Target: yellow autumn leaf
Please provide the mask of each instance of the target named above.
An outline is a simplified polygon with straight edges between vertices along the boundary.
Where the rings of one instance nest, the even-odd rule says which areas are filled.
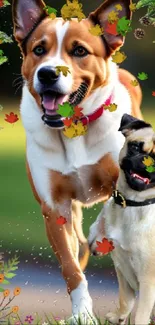
[[[89,32],[94,36],[99,36],[103,35],[104,29],[103,31],[103,27],[102,29],[99,24],[96,24],[95,26],[89,29]]]
[[[71,138],[78,136],[76,135],[76,131],[74,127],[74,123],[72,123],[71,126],[68,127],[63,130],[63,133],[66,137]]]
[[[112,55],[112,59],[114,59],[112,61],[118,64],[123,62],[127,57],[124,52],[116,51],[115,54]]]
[[[77,1],[79,0],[73,0],[72,2],[69,0],[67,0],[67,4],[64,5],[61,9],[61,15],[64,20],[71,20],[69,19],[77,17],[78,19],[78,21],[80,21],[85,18],[86,18],[86,17],[83,12],[82,9],[82,4]]]
[[[111,11],[108,15],[108,19],[109,23],[113,23],[117,21],[119,19],[118,12],[113,10],[114,11]]]
[[[135,87],[138,86],[138,82],[135,78],[134,80],[131,80],[131,85]]]
[[[129,6],[129,7],[131,11],[136,11],[136,3],[131,3]]]
[[[115,5],[116,10],[121,11],[123,10],[123,8],[120,4],[116,4],[118,5]]]
[[[148,167],[154,165],[155,162],[153,158],[149,156],[148,158],[146,157],[144,157],[143,164]]]
[[[74,127],[76,131],[77,136],[85,135],[87,131],[87,126],[84,126],[82,122],[79,121],[78,123],[74,125]]]
[[[64,66],[56,66],[56,74],[59,75],[61,71],[63,75],[66,76],[67,76],[68,73],[71,73],[68,67]]]
[[[51,19],[55,19],[56,17],[57,16],[53,13],[49,14],[49,16]]]
[[[118,106],[114,103],[112,104],[110,104],[108,109],[109,109],[110,112],[116,111],[117,107]]]

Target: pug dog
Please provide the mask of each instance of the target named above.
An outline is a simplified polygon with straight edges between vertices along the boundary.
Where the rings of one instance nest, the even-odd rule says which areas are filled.
[[[104,237],[113,242],[114,248],[111,254],[117,275],[119,286],[119,308],[113,313],[111,312],[106,315],[106,319],[115,324],[125,324],[126,321],[134,306],[135,300],[135,294],[138,289],[139,291],[138,306],[135,317],[134,325],[148,325],[155,301],[155,134],[151,125],[141,120],[139,120],[125,113],[122,118],[119,130],[125,137],[125,142],[119,156],[120,171],[116,189],[113,193],[113,196],[105,203],[103,208],[95,223],[90,227],[90,231],[88,239],[92,252],[95,252],[97,247],[96,240],[101,242]]]

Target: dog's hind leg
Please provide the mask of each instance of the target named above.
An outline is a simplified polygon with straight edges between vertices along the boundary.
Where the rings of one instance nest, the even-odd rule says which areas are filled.
[[[115,267],[119,284],[119,302],[120,306],[119,307],[115,312],[111,312],[106,315],[106,319],[110,321],[111,323],[116,324],[121,324],[121,325],[125,324],[127,318],[131,312],[134,306],[135,300],[135,291],[131,288],[129,284],[124,277],[121,272],[117,267]],[[143,324],[142,322],[141,325]]]
[[[81,269],[78,259],[78,255],[79,247],[78,240],[74,229],[72,217],[71,206],[71,200],[66,202],[62,202],[60,207],[56,210],[51,209],[44,203],[42,203],[42,213],[44,217],[47,234],[48,238],[53,249],[60,263],[62,269],[62,273],[67,285],[67,290],[70,295],[72,303],[72,313],[73,317],[71,320],[71,324],[76,324],[78,317],[80,317],[83,325],[85,324],[89,324],[89,322],[92,318],[94,319],[92,308],[92,300],[89,294],[87,282],[84,274]],[[58,224],[57,219],[62,214],[62,210],[64,212],[62,216],[66,217],[67,222],[65,224],[61,225]]]
[[[88,242],[83,232],[82,222],[83,218],[83,214],[81,202],[73,201],[72,204],[72,211],[74,228],[79,242],[79,260],[82,271],[83,270],[86,268],[88,261],[90,253]]]
[[[143,324],[144,325],[148,325],[150,320],[151,314],[154,306],[155,300],[155,282],[153,283],[150,282],[150,279],[145,279],[145,282],[140,282],[139,295],[138,307],[136,312],[135,321],[135,325],[139,325]]]

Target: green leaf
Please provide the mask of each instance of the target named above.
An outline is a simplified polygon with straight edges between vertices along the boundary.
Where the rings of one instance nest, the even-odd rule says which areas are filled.
[[[132,31],[132,27],[129,25],[131,25],[131,21],[125,18],[127,17],[124,16],[118,20],[117,26],[117,30],[118,34],[121,34],[122,36],[126,36],[127,33],[131,31]]]
[[[57,14],[57,10],[56,9],[49,6],[45,6],[44,9],[45,11],[46,9],[49,15],[53,13],[56,15]]]
[[[143,81],[143,80],[147,80],[148,78],[148,74],[144,73],[146,72],[144,72],[138,73],[138,77],[137,75],[138,79],[139,79]]]
[[[1,31],[0,32],[0,39],[1,43],[12,43],[13,41],[11,37],[10,37],[5,33]]]
[[[14,267],[12,267],[11,270],[14,271],[18,269],[18,266]]]
[[[6,56],[2,56],[4,57],[0,57],[0,65],[1,65],[9,60],[8,59]]]
[[[155,166],[147,166],[146,169],[146,171],[150,173],[155,172]]]
[[[2,284],[6,285],[4,284],[10,284],[10,282],[8,280],[4,279],[2,283]]]
[[[74,113],[73,106],[72,106],[67,102],[62,105],[58,104],[59,110],[57,110],[58,114],[59,114],[64,117],[70,117],[74,115]]]
[[[5,276],[6,278],[10,279],[16,276],[16,274],[12,273],[9,273],[5,274]]]
[[[4,292],[4,289],[0,287],[0,292]]]
[[[6,0],[4,0],[4,4],[3,7],[5,7],[11,4]]]

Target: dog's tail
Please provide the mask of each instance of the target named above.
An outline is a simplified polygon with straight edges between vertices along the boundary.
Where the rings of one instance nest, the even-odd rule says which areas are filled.
[[[79,260],[81,268],[84,271],[87,265],[89,259],[90,253],[89,245],[87,240],[83,232],[82,223],[83,214],[82,211],[82,206],[80,202],[77,202],[73,201],[72,203],[72,207],[73,219],[74,227],[79,243]]]

